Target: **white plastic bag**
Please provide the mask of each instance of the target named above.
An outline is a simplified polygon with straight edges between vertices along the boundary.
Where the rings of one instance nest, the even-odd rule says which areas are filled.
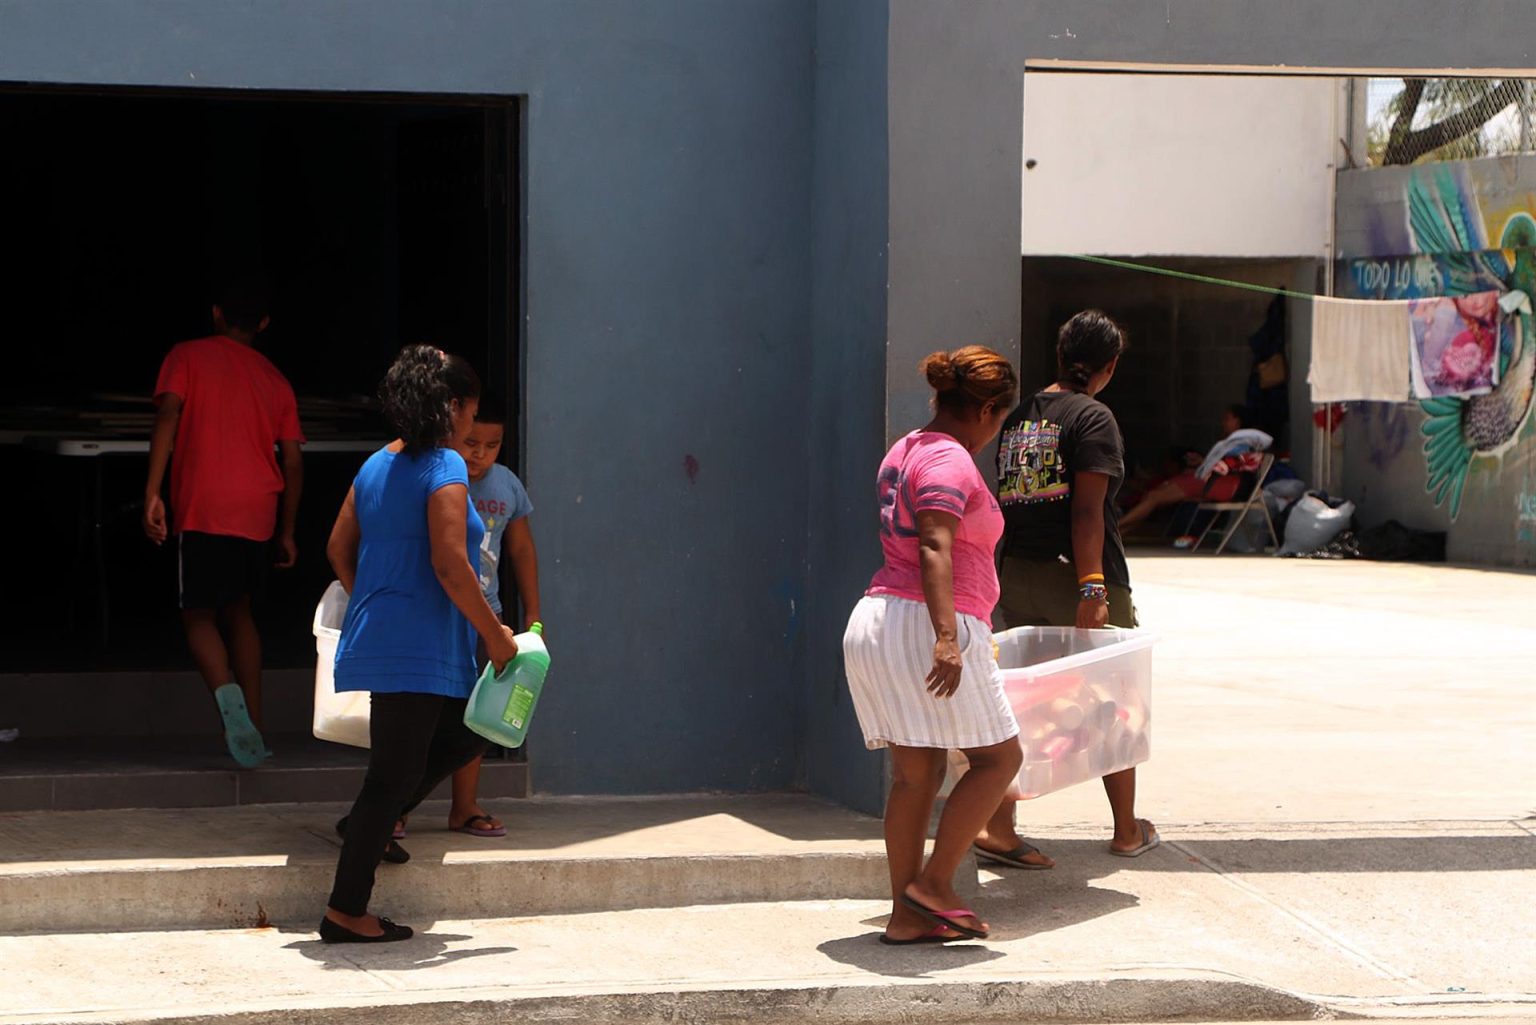
[[[1283,479],[1267,484],[1263,489],[1264,496],[1275,500],[1272,509],[1278,508],[1282,510],[1287,506],[1303,497],[1309,488],[1305,481],[1297,479]]]
[[[1338,508],[1331,508],[1318,497],[1309,494],[1296,502],[1291,508],[1286,525],[1284,543],[1279,555],[1309,554],[1322,548],[1350,525],[1355,509],[1353,503],[1345,502]]]
[[[339,581],[332,581],[316,609],[313,625],[317,654],[314,697],[313,734],[318,739],[364,748],[370,747],[369,719],[370,695],[367,691],[336,692],[334,686],[334,665],[336,651],[349,597]]]

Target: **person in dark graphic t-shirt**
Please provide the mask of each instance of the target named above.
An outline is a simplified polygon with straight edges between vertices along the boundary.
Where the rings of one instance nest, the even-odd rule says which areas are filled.
[[[999,501],[1005,518],[998,611],[1004,626],[1125,627],[1137,626],[1125,553],[1117,523],[1116,499],[1125,475],[1124,441],[1112,411],[1095,397],[1112,379],[1125,344],[1122,329],[1104,313],[1092,309],[1075,315],[1060,330],[1057,346],[1058,382],[1024,399],[1002,427],[997,458]],[[1135,815],[1135,768],[1130,768],[1103,778],[1115,822],[1110,853],[1133,858],[1159,844],[1154,824]],[[1017,835],[1012,802],[1004,802],[975,843],[976,853],[989,861],[1022,868],[1050,868],[1054,863]]]

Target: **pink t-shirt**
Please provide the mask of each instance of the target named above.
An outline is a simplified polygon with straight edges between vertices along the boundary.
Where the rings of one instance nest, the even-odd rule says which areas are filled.
[[[917,512],[933,510],[949,513],[959,518],[952,553],[954,597],[957,611],[989,623],[1000,594],[994,554],[1005,523],[999,506],[967,450],[948,434],[915,431],[895,443],[880,466],[877,485],[881,516],[881,534],[884,562],[866,593],[924,601],[919,555]]]

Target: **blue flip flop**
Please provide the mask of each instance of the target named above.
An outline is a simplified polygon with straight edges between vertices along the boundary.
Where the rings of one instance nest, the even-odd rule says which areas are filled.
[[[1118,850],[1111,847],[1108,852],[1114,856],[1126,858],[1135,858],[1159,846],[1161,842],[1159,834],[1151,822],[1145,819],[1138,819],[1137,823],[1139,828],[1142,842],[1138,847],[1128,850]]]
[[[259,732],[251,721],[240,686],[230,683],[218,688],[214,694],[225,728],[225,739],[230,755],[243,768],[249,769],[258,766],[267,756],[267,748]]]

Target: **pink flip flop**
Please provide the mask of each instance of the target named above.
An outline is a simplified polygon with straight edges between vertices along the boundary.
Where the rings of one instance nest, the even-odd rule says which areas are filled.
[[[493,826],[494,819],[487,815],[476,815],[466,819],[464,823],[456,827],[450,827],[452,831],[483,838],[495,838],[507,836],[507,829],[503,826]],[[476,823],[485,823],[485,825],[476,825]]]
[[[959,919],[965,918],[980,919],[973,911],[965,908],[943,911],[930,908],[909,896],[903,894],[902,901],[903,905],[917,912],[936,924],[959,933],[963,936],[976,939],[986,939],[990,933],[961,923]]]

